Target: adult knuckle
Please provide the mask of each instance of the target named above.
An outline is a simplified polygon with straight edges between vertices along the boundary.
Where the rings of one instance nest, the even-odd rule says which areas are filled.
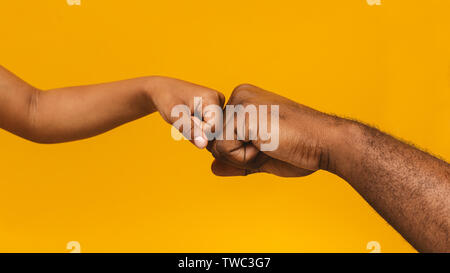
[[[258,89],[257,87],[250,84],[244,83],[245,84],[241,84],[234,88],[233,92],[230,99],[235,104],[239,104],[253,96],[253,95],[256,91]]]

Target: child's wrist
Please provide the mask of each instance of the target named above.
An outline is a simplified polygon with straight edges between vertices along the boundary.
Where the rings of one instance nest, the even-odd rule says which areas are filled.
[[[144,82],[144,86],[143,88],[146,100],[148,103],[149,112],[152,113],[158,110],[154,102],[154,100],[156,93],[160,91],[162,86],[164,85],[165,77],[159,76],[146,76]]]

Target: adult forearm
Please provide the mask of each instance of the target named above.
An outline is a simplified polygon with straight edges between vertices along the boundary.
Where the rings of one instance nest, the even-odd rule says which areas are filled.
[[[278,123],[279,133],[276,139],[280,142],[277,149],[263,152],[261,144],[264,140],[259,138],[248,143],[241,141],[217,140],[208,147],[216,159],[211,167],[214,173],[221,176],[238,176],[253,173],[264,172],[286,177],[305,176],[319,169],[324,169],[339,175],[347,181],[395,228],[420,251],[450,251],[449,233],[450,217],[450,168],[449,164],[415,148],[367,126],[356,122],[325,114],[255,86],[246,84],[236,87],[227,105],[279,105],[279,115]],[[248,136],[250,126],[244,126]],[[235,122],[234,129],[238,130]]]
[[[338,175],[344,179],[364,197],[375,210],[409,241],[417,250],[429,252],[441,252],[450,251],[449,235],[450,231],[450,168],[449,164],[377,130],[353,121],[344,120],[332,130],[331,138],[328,142],[329,159],[328,170]]]

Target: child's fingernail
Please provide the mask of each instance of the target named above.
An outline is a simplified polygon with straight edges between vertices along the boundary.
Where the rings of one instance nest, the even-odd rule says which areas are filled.
[[[199,136],[197,137],[195,137],[194,142],[197,147],[201,149],[205,148],[207,146],[208,142],[203,137]]]
[[[201,123],[200,119],[196,118],[198,117],[193,117],[192,120],[194,121],[195,125],[198,125],[196,126],[201,127]]]

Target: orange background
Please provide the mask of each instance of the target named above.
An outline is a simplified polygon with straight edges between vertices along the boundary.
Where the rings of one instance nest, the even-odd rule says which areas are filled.
[[[156,74],[177,77],[214,88],[229,96],[234,86],[244,82],[252,83],[323,111],[361,120],[414,143],[448,160],[450,156],[450,71],[450,2],[445,0],[382,0],[381,6],[369,6],[365,0],[339,1],[236,1],[184,0],[136,1],[81,0],[81,6],[69,6],[65,0],[5,0],[0,2],[0,63],[37,87],[44,89],[73,85],[95,83]],[[413,248],[370,207],[345,181],[322,171],[305,178],[285,179],[263,174],[234,178],[216,178],[210,171],[212,156],[184,141],[176,142],[170,137],[170,127],[155,114],[94,138],[59,145],[38,145],[0,130],[0,252],[68,252],[66,242],[79,241],[83,252],[368,252],[365,245],[370,241],[379,241],[382,252],[414,252]]]

